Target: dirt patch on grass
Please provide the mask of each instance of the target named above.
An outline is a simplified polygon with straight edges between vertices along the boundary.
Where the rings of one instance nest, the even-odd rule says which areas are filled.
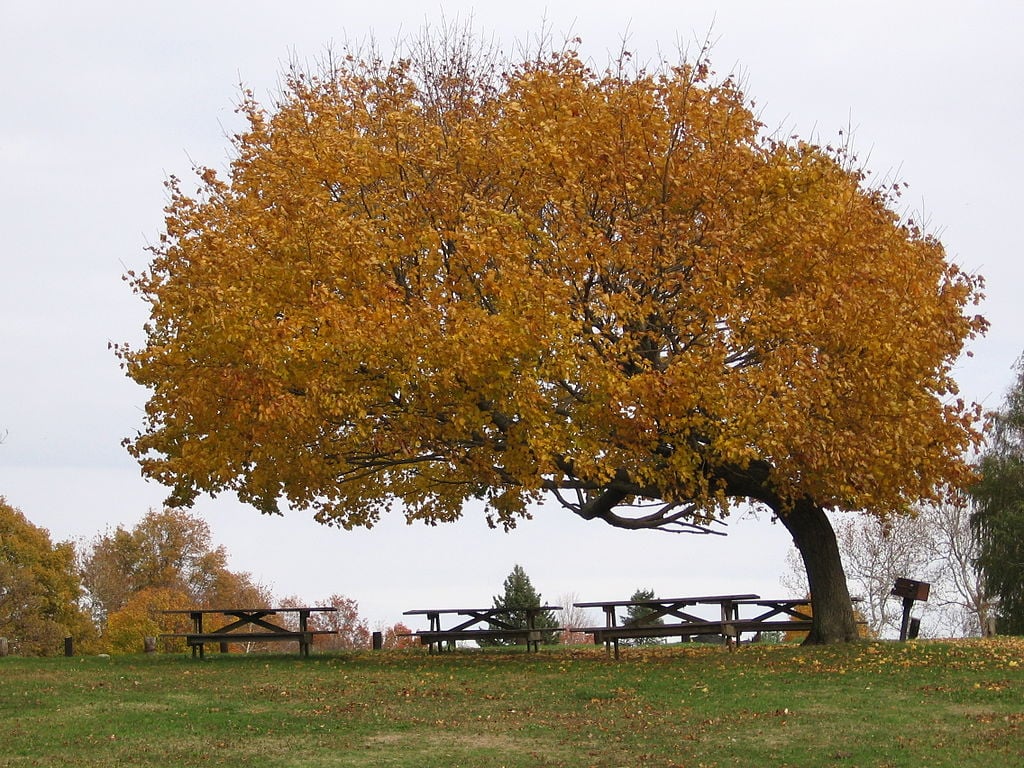
[[[372,755],[374,765],[397,766],[415,766],[444,764],[464,766],[498,766],[504,764],[506,758],[516,758],[510,761],[519,765],[524,756],[534,755],[533,761],[538,765],[573,765],[574,750],[568,744],[552,739],[536,738],[520,733],[514,736],[502,733],[438,731],[434,732],[410,731],[374,734],[365,740],[362,758]]]
[[[523,741],[503,734],[474,733],[470,734],[448,733],[438,733],[430,734],[402,732],[403,733],[378,734],[366,739],[367,746],[397,746],[404,749],[417,748],[432,751],[457,747],[473,749],[501,751],[507,749],[524,749]]]

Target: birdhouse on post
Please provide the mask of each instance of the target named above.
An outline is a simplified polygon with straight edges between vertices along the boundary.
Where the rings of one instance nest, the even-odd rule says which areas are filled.
[[[900,634],[900,640],[905,642],[908,638],[913,639],[917,637],[920,624],[918,620],[912,620],[910,614],[915,601],[927,601],[930,593],[930,583],[904,578],[897,578],[891,595],[903,598],[903,613]]]

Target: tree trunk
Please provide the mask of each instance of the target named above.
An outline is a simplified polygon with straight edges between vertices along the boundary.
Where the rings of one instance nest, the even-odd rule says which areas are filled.
[[[728,495],[760,501],[770,507],[789,531],[805,565],[813,609],[813,623],[805,644],[821,644],[850,642],[859,638],[840,552],[834,531],[823,509],[809,498],[800,499],[792,505],[785,504],[774,490],[771,482],[772,466],[767,462],[755,461],[744,467],[719,467],[719,476]]]
[[[850,642],[859,638],[845,574],[834,530],[823,509],[808,499],[803,499],[786,512],[778,511],[779,518],[790,533],[805,565],[813,608],[813,626],[804,644],[820,644]]]

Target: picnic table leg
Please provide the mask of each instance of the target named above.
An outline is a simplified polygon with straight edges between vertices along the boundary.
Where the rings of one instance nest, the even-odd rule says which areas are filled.
[[[726,632],[725,637],[727,646],[730,651],[739,646],[740,642],[740,633],[736,630],[734,622],[738,619],[739,606],[731,602],[723,602],[721,608],[723,628]],[[730,626],[733,630],[733,634],[728,633]]]
[[[615,609],[613,605],[604,605],[604,627],[614,627],[617,623],[615,620]],[[605,654],[610,656],[612,647],[615,649],[615,658],[618,659],[618,639],[609,640],[605,637],[604,644],[604,650]]]
[[[193,623],[193,627],[196,634],[198,635],[202,634],[203,616],[203,612],[194,612],[190,614]],[[204,643],[200,643],[197,645],[192,645],[192,655],[195,659],[198,649],[198,655],[200,659],[204,659]]]
[[[309,645],[306,641],[306,636],[309,612],[308,610],[299,610],[299,627],[302,637],[299,642],[300,648],[301,657],[308,658],[310,650]]]
[[[436,632],[440,632],[441,628],[440,619],[440,613],[436,612],[429,612],[427,615],[430,631]],[[437,640],[436,644],[437,648],[436,651],[439,655],[444,652],[444,642],[440,640]],[[434,647],[435,643],[433,641],[428,644],[429,653],[435,653]]]
[[[731,617],[730,606],[726,601],[721,604],[721,617],[724,640],[727,648],[731,651],[733,648],[733,637],[727,633],[728,626],[727,623]]]

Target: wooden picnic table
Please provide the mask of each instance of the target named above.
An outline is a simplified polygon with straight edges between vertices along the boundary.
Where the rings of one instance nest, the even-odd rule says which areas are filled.
[[[207,642],[220,644],[258,642],[297,641],[302,657],[308,657],[314,634],[333,634],[333,631],[319,631],[309,629],[309,618],[311,614],[333,612],[339,610],[332,606],[313,607],[241,608],[223,608],[164,610],[163,614],[188,614],[192,620],[193,630],[187,633],[162,633],[161,638],[173,638],[184,637],[194,656],[204,657],[204,647]],[[298,630],[293,630],[266,620],[270,617],[295,613],[298,617]],[[204,631],[204,616],[217,615],[235,620],[212,631]]]
[[[735,594],[651,599],[586,602],[574,603],[577,608],[601,608],[605,617],[605,626],[572,628],[572,631],[592,634],[595,644],[603,644],[619,658],[619,640],[655,637],[679,637],[685,641],[695,636],[719,635],[731,644],[739,644],[742,634],[770,631],[811,629],[811,616],[799,608],[807,604],[807,599],[765,599],[755,594]],[[630,608],[645,608],[646,612],[641,621],[619,620],[619,612]],[[696,610],[699,606],[718,606],[718,616],[713,618],[697,615]],[[756,616],[741,616],[743,608],[756,610]]]
[[[525,642],[530,650],[537,651],[545,633],[560,632],[560,627],[537,627],[537,617],[544,612],[562,610],[561,606],[542,606],[519,608],[476,608],[418,609],[405,611],[403,615],[412,616],[421,615],[427,617],[429,629],[410,632],[406,635],[416,637],[433,653],[436,645],[438,652],[460,640],[513,640]],[[513,622],[513,614],[525,615],[526,627],[520,626]],[[447,627],[443,626],[442,617],[452,619],[457,622]]]

